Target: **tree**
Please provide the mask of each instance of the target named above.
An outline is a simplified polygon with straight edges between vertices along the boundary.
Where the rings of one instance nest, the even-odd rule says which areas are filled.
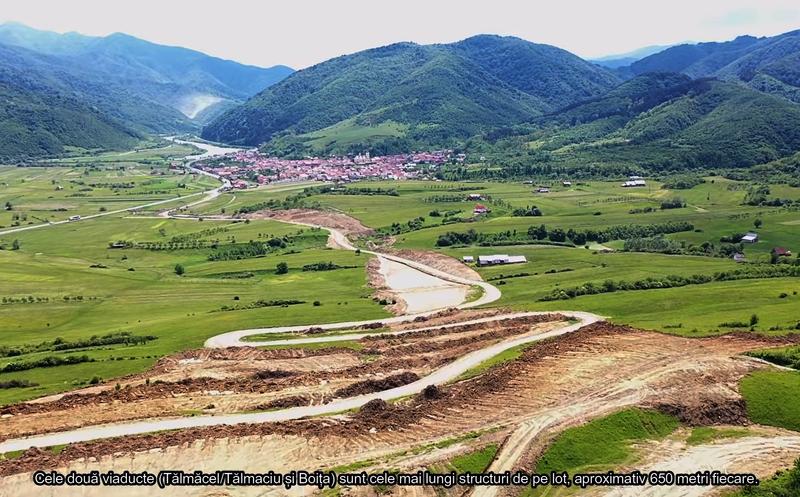
[[[12,243],[12,250],[19,250],[20,248],[20,243],[18,239],[14,239]]]
[[[9,211],[13,209],[13,207],[10,201],[6,201],[8,202],[5,202],[5,210]]]
[[[285,262],[281,262],[277,264],[276,269],[276,274],[284,274],[288,273],[288,264]]]
[[[757,230],[758,229],[763,225],[763,221],[759,218],[754,221],[754,226]]]
[[[184,273],[185,275],[185,269],[183,265],[181,264],[176,264],[174,270],[175,274],[179,276],[182,276]]]
[[[759,320],[758,316],[755,314],[753,314],[750,318],[750,325],[751,327],[756,325],[757,323],[758,325]]]

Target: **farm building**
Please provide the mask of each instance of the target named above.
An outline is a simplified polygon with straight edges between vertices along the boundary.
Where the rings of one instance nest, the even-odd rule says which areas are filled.
[[[474,257],[472,256],[464,256],[462,259],[465,264],[474,263],[475,261]]]
[[[562,182],[562,184],[564,187],[568,187],[572,186],[572,182],[567,180],[566,180]]]
[[[792,251],[788,249],[783,247],[777,247],[773,248],[772,253],[780,257],[788,257],[792,255]]]
[[[537,193],[549,193],[550,191],[550,189],[546,187],[541,187],[537,189]]]
[[[623,182],[621,187],[642,187],[646,186],[646,182],[642,177],[638,176],[630,176],[628,181]]]
[[[478,266],[494,265],[507,264],[522,263],[526,263],[527,261],[526,257],[521,255],[515,256],[510,256],[506,254],[494,254],[496,255],[478,256]]]
[[[473,210],[473,213],[477,215],[478,214],[484,214],[490,212],[490,211],[485,205],[481,204],[476,204]]]
[[[746,262],[746,259],[744,254],[740,253],[735,253],[732,257],[732,258],[735,262],[740,263]]]
[[[468,194],[467,199],[471,201],[482,200],[483,200],[483,196],[480,194]]]
[[[758,234],[752,232],[748,232],[742,237],[741,242],[746,243],[756,243],[758,240]]]

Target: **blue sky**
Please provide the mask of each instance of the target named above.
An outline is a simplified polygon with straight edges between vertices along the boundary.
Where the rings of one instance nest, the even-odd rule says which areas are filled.
[[[281,64],[302,68],[335,56],[398,41],[413,41],[421,43],[450,42],[482,32],[518,36],[535,42],[553,44],[587,58],[622,53],[644,46],[671,44],[687,41],[708,41],[727,40],[741,34],[765,36],[800,28],[800,0],[673,0],[669,2],[637,0],[557,0],[405,0],[398,2],[355,0],[302,0],[280,1],[228,0],[224,2],[203,0],[139,0],[132,2],[105,0],[3,0],[0,21],[17,21],[39,28],[61,32],[72,31],[95,35],[124,32],[159,43],[189,47],[214,55],[262,66]]]

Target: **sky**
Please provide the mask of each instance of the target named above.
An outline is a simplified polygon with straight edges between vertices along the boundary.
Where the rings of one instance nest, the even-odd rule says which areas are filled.
[[[453,42],[476,34],[487,33],[517,36],[534,42],[555,45],[587,58],[623,53],[645,46],[672,44],[690,41],[725,41],[742,34],[768,36],[800,28],[800,0],[673,0],[669,1],[635,0],[400,0],[389,3],[378,0],[227,0],[223,1],[193,0],[3,0],[0,12],[0,22],[15,21],[40,29],[100,36],[122,32],[157,43],[187,47],[217,56],[259,66],[283,64],[300,69],[339,55],[401,41],[424,43]]]

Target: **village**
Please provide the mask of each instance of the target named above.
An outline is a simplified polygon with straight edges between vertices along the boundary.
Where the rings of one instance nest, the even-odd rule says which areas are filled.
[[[427,179],[441,165],[448,162],[463,162],[466,157],[462,154],[454,154],[452,150],[445,150],[381,156],[371,156],[369,152],[352,156],[343,156],[319,158],[315,157],[300,159],[286,159],[268,156],[255,150],[249,150],[227,155],[221,161],[219,158],[196,165],[201,169],[229,180],[233,189],[244,189],[254,185],[262,185],[283,182],[318,181],[342,183],[367,179],[385,179],[390,180],[413,179]]]

